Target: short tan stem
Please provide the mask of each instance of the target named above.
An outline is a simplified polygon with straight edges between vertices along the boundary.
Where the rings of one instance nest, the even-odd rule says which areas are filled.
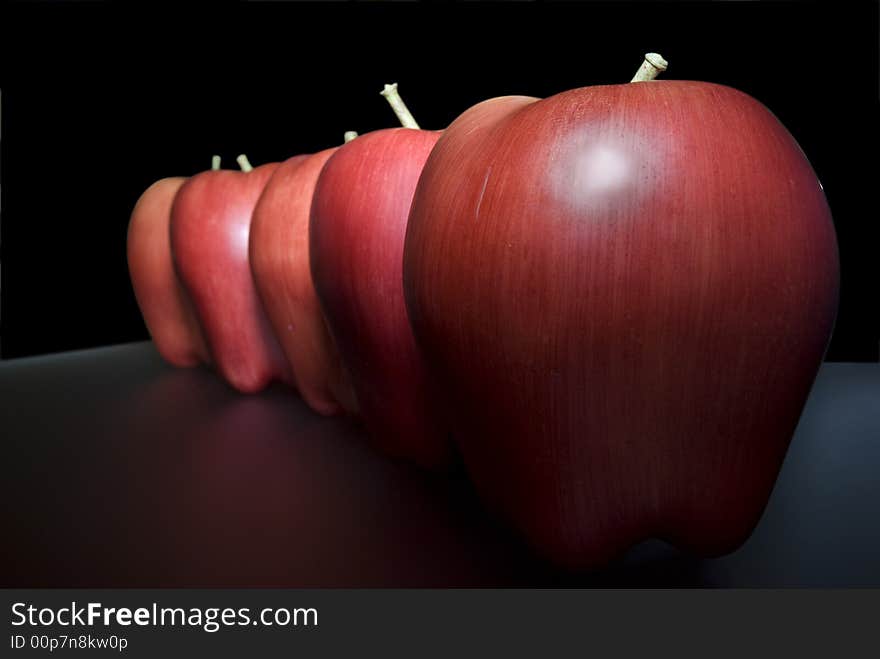
[[[381,95],[385,97],[403,127],[407,128],[418,129],[420,128],[400,96],[397,90],[397,83],[385,85]]]
[[[641,82],[654,80],[658,75],[667,69],[668,63],[659,53],[647,53],[644,57],[644,61],[630,82]]]
[[[344,143],[346,143],[350,142],[358,137],[358,133],[355,131],[346,131],[344,134]]]
[[[242,172],[246,173],[252,171],[253,167],[245,154],[240,154],[236,159]]]
[[[214,155],[212,158],[211,170],[216,171],[221,169],[221,157],[218,155]]]

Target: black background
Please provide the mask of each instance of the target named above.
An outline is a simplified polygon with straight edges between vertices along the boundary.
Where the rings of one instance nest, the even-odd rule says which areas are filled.
[[[226,168],[244,151],[255,165],[321,149],[340,142],[345,130],[364,132],[395,124],[390,110],[378,93],[385,82],[395,81],[422,127],[439,129],[480,99],[507,94],[546,96],[574,87],[628,81],[648,50],[661,52],[670,62],[667,78],[706,80],[737,87],[766,104],[798,140],[821,179],[835,219],[842,262],[841,304],[828,360],[877,361],[880,342],[877,261],[878,3],[821,5],[809,3],[526,3],[442,5],[407,3],[214,3],[190,14],[167,6],[70,3],[25,3],[3,8],[0,20],[2,132],[2,357],[9,358],[148,338],[128,280],[124,245],[129,214],[140,193],[158,177],[192,174],[209,167],[211,154],[222,154]]]

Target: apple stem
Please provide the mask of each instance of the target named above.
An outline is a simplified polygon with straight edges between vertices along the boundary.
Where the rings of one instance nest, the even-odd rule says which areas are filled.
[[[241,154],[235,159],[239,165],[242,172],[246,173],[252,171],[253,167],[245,154]]]
[[[355,131],[346,131],[344,134],[344,143],[346,143],[350,142],[358,137],[358,133]]]
[[[644,55],[644,60],[633,78],[630,82],[641,82],[654,80],[658,75],[667,69],[668,63],[659,53],[648,53]]]
[[[407,128],[418,129],[420,128],[397,91],[397,83],[385,85],[381,95],[385,97],[403,127]]]
[[[212,158],[211,170],[216,171],[221,169],[221,157],[218,155],[214,155]]]

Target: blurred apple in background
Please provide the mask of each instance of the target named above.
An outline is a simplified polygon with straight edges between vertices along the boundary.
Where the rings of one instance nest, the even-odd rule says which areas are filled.
[[[370,132],[342,146],[328,160],[317,182],[311,213],[310,244],[312,275],[322,308],[354,387],[360,414],[374,444],[388,454],[412,460],[425,467],[441,467],[449,464],[452,454],[422,358],[416,349],[404,302],[402,277],[403,251],[410,205],[423,166],[441,132],[420,130],[400,98],[395,84],[386,86],[385,94],[404,127]]]
[[[273,162],[253,169],[244,156],[239,156],[240,171],[224,170],[205,172],[192,177],[180,187],[172,207],[170,232],[172,254],[177,271],[194,304],[195,310],[218,371],[231,386],[244,393],[258,392],[274,380],[291,383],[292,377],[283,353],[273,334],[255,287],[249,262],[248,242],[253,209],[266,183],[279,164]]]
[[[295,156],[280,165],[269,180],[255,208],[249,247],[254,279],[270,321],[291,369],[295,384],[306,403],[314,410],[325,415],[356,411],[356,405],[349,380],[340,362],[338,351],[328,330],[315,291],[310,268],[309,241],[309,214],[316,182],[325,163],[335,151],[335,147],[314,154]]]
[[[168,362],[180,368],[210,362],[210,356],[191,303],[174,269],[170,248],[169,227],[172,204],[175,196],[187,177],[168,177],[155,182],[139,198],[131,215],[127,235],[127,259],[131,281],[139,308],[150,335],[160,355]]]

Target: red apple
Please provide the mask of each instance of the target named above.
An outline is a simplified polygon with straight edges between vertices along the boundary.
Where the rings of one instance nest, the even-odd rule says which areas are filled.
[[[405,308],[402,279],[403,247],[411,201],[424,163],[441,133],[421,130],[416,127],[374,131],[342,146],[327,161],[315,187],[309,232],[312,275],[321,305],[344,362],[350,373],[362,419],[375,445],[387,453],[433,468],[450,463],[450,444],[439,423],[427,372],[415,345]],[[404,107],[396,94],[396,86],[385,87],[397,111]],[[404,125],[415,126],[407,110]]]
[[[170,177],[154,182],[138,199],[131,216],[127,236],[127,259],[132,284],[137,302],[152,340],[161,356],[174,366],[189,367],[211,360],[192,305],[174,269],[170,251],[169,226],[172,203],[177,192],[185,181],[186,177]]]
[[[225,170],[205,172],[194,176],[180,187],[172,207],[170,233],[172,254],[177,271],[192,300],[218,371],[231,386],[242,392],[249,393],[261,390],[272,380],[291,382],[291,377],[284,355],[273,334],[254,285],[248,257],[248,243],[252,212],[264,186],[279,164],[271,163],[252,169],[245,158],[239,157],[243,172]]]
[[[763,511],[829,340],[838,303],[838,254],[831,216],[819,180],[795,140],[771,112],[751,97],[730,87],[692,81],[642,81],[577,89],[546,98],[504,97],[483,102],[466,111],[444,132],[424,167],[410,214],[404,260],[406,300],[417,341],[445,393],[460,450],[474,482],[489,505],[514,524],[535,548],[559,563],[577,569],[596,567],[642,539],[658,536],[689,552],[712,557],[733,550],[747,538]]]
[[[315,154],[292,157],[278,167],[266,185],[254,210],[249,249],[253,276],[269,319],[290,367],[296,386],[306,403],[318,413],[329,415],[357,409],[348,378],[340,362],[338,351],[329,333],[316,296],[310,270],[309,249],[309,214],[315,184],[323,166],[336,149],[332,148]]]

